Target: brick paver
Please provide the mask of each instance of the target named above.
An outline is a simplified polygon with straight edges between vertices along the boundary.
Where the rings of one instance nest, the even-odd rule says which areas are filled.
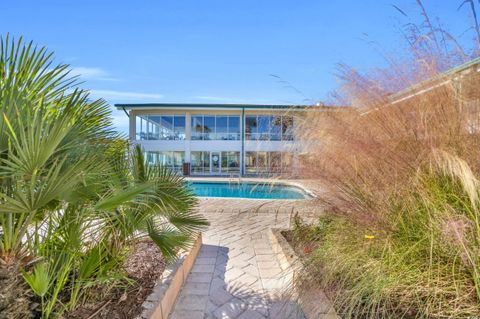
[[[186,283],[181,292],[170,319],[189,318],[220,319],[295,318],[304,318],[303,314],[290,296],[291,273],[281,268],[276,256],[271,247],[268,235],[269,228],[287,228],[295,211],[299,209],[297,201],[276,201],[270,202],[237,199],[203,199],[200,204],[200,209],[210,221],[211,226],[203,235],[203,245]]]

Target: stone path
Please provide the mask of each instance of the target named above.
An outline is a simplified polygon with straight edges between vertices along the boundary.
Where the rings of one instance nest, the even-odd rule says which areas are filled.
[[[211,223],[210,229],[203,234],[203,244],[196,261],[178,298],[170,319],[208,319],[212,318],[223,319],[231,318],[242,319],[275,318],[304,318],[303,314],[290,295],[292,274],[288,269],[282,269],[271,247],[268,232],[269,228],[287,228],[296,205],[294,201],[283,201],[265,202],[253,200],[229,199],[203,199],[199,207]]]

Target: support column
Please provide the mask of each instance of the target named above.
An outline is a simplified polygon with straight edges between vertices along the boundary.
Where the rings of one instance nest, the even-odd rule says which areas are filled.
[[[191,163],[191,149],[190,145],[191,141],[191,114],[190,112],[186,112],[185,117],[185,139],[184,143],[185,147],[184,146],[185,156],[185,162],[187,163]]]
[[[243,107],[242,109],[240,125],[241,144],[240,163],[240,176],[244,176],[245,174],[245,165],[244,167],[245,159],[245,108]]]
[[[130,110],[129,115],[129,138],[131,142],[135,141],[136,137],[136,115],[134,111],[132,110]]]

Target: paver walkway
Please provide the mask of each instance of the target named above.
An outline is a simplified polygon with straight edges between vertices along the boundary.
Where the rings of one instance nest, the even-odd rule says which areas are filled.
[[[246,319],[269,318],[304,318],[302,312],[289,295],[292,275],[288,270],[282,269],[271,247],[268,235],[269,228],[288,228],[293,212],[299,206],[293,201],[282,201],[264,202],[255,200],[235,199],[203,199],[199,207],[211,223],[210,229],[203,234],[203,245],[185,285],[178,298],[170,319],[204,319],[210,318],[225,319],[229,318]]]

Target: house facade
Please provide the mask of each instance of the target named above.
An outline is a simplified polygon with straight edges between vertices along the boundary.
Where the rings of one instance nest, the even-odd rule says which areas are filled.
[[[185,175],[232,176],[267,176],[295,174],[297,157],[301,151],[301,144],[295,138],[295,128],[307,110],[307,106],[280,105],[198,104],[115,104],[117,108],[126,112],[129,117],[129,138],[133,143],[141,145],[145,152],[147,161],[151,163],[160,163]]]

